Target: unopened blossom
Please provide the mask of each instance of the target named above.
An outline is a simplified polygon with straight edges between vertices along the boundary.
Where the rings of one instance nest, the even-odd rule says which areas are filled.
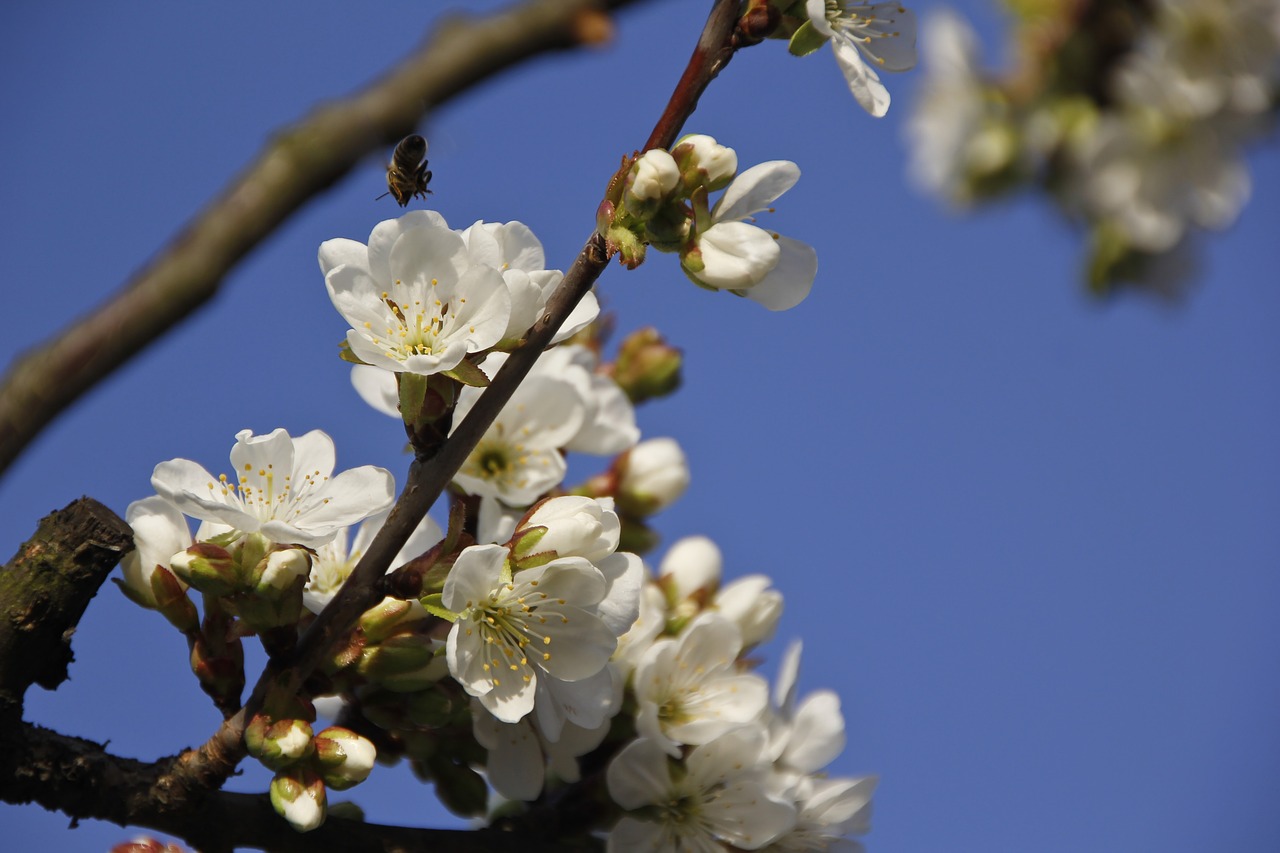
[[[640,156],[633,165],[627,189],[628,195],[641,202],[653,202],[662,200],[673,192],[679,181],[680,175],[678,166],[670,153],[662,149],[651,149]]]
[[[772,203],[795,184],[801,173],[791,161],[769,161],[755,166],[738,175],[711,210],[708,224],[698,223],[692,246],[681,255],[682,268],[694,281],[712,289],[728,290],[751,299],[774,311],[789,309],[800,303],[809,293],[817,271],[817,255],[811,246],[766,230],[748,222],[757,213],[771,209]]]
[[[192,460],[176,459],[157,464],[151,482],[157,493],[194,518],[221,524],[243,533],[258,533],[272,542],[315,548],[331,540],[340,529],[389,507],[394,498],[394,481],[389,471],[364,465],[332,476],[335,460],[334,444],[328,435],[316,429],[294,439],[282,428],[264,436],[254,436],[250,429],[239,432],[230,455],[235,481],[225,473],[216,477]]]
[[[689,536],[678,540],[670,546],[659,566],[659,578],[668,590],[672,601],[678,603],[686,600],[697,599],[705,600],[718,588],[722,573],[723,559],[720,549],[710,538],[703,536]]]
[[[370,775],[376,759],[376,748],[372,742],[358,734],[342,727],[329,727],[317,734],[314,741],[317,758],[325,784],[335,790],[345,790],[362,782]]]
[[[736,624],[741,632],[743,645],[748,647],[760,644],[772,638],[782,613],[783,605],[783,596],[778,590],[771,588],[771,579],[761,574],[753,574],[736,579],[720,588],[712,600],[712,606]]]
[[[675,439],[663,437],[642,441],[629,451],[623,469],[618,492],[619,500],[625,503],[628,509],[643,515],[653,514],[667,507],[681,496],[689,485],[690,477],[684,453]]]
[[[433,211],[415,211],[398,219],[381,222],[371,234],[368,246],[349,240],[331,240],[321,245],[319,257],[327,288],[335,307],[352,326],[346,337],[352,353],[363,362],[390,371],[428,375],[454,369],[466,355],[488,349],[499,342],[507,332],[512,312],[512,297],[499,269],[473,259],[466,240]]]
[[[854,97],[867,112],[876,117],[886,115],[890,104],[890,97],[875,69],[893,72],[909,70],[916,63],[915,40],[915,22],[913,13],[896,2],[865,3],[854,0],[806,0],[805,9],[814,30],[822,37],[829,40],[837,62]]]
[[[278,773],[273,779],[269,788],[270,801],[278,814],[285,818],[297,832],[308,832],[322,825],[327,815],[327,794],[323,780],[311,768],[291,767]]]
[[[711,189],[717,189],[726,184],[736,174],[738,162],[736,153],[733,149],[718,143],[713,137],[703,134],[689,134],[679,139],[673,149],[679,153],[683,145],[688,147],[689,168],[698,174],[699,179],[698,183]]]
[[[538,679],[545,673],[568,683],[596,675],[606,666],[618,638],[595,610],[607,592],[605,576],[594,565],[580,558],[562,558],[540,567],[516,573],[503,572],[508,550],[498,545],[482,545],[466,548],[457,559],[443,588],[442,606],[458,615],[447,639],[447,659],[451,675],[492,714],[503,722],[517,722],[533,710]]]
[[[736,727],[757,719],[767,706],[768,686],[758,675],[738,672],[736,662],[742,646],[740,633],[734,623],[713,611],[701,614],[686,627],[679,637],[659,640],[648,649],[637,665],[634,678],[634,689],[638,705],[636,724],[638,732],[658,744],[674,757],[679,755],[681,745],[705,743]]]
[[[512,538],[513,558],[519,561],[536,554],[549,554],[554,557],[577,556],[595,562],[613,554],[619,544],[621,525],[611,499],[597,499],[579,496],[559,496],[542,501],[519,524]]]
[[[690,752],[678,768],[659,744],[642,737],[621,750],[605,773],[611,798],[631,814],[624,815],[610,832],[606,848],[612,853],[650,853],[654,851],[685,851],[703,853],[733,849],[758,850],[789,831],[795,825],[795,806],[771,797],[766,786],[767,766],[762,763],[763,734],[758,726],[744,726],[725,733]]]
[[[157,606],[150,578],[158,566],[168,568],[172,557],[186,550],[193,542],[185,517],[175,505],[157,495],[132,502],[126,509],[126,519],[133,531],[134,547],[120,562],[124,583],[134,600],[151,607]]]

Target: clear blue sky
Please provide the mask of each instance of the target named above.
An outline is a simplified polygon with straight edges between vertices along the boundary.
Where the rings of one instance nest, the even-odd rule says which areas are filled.
[[[837,688],[850,730],[836,773],[880,773],[871,853],[1078,853],[1271,853],[1280,847],[1280,617],[1280,357],[1278,150],[1253,151],[1254,197],[1234,231],[1206,241],[1201,284],[1180,307],[1129,298],[1097,305],[1078,287],[1079,235],[1036,200],[1017,199],[970,219],[956,218],[906,186],[901,132],[919,75],[890,76],[894,107],[878,122],[855,106],[826,50],[801,62],[770,43],[738,56],[688,126],[735,147],[744,166],[775,157],[796,160],[804,174],[770,224],[817,247],[822,266],[811,298],[786,315],[693,288],[664,255],[632,273],[612,267],[599,290],[623,331],[654,323],[687,351],[686,388],[639,413],[645,435],[676,435],[690,455],[695,482],[682,502],[660,520],[666,537],[705,532],[721,543],[730,575],[765,571],[787,595],[787,609],[768,668],[792,635],[806,640],[801,689]],[[0,10],[0,113],[6,116],[0,172],[0,226],[8,241],[2,350],[6,361],[112,291],[259,150],[270,130],[369,80],[416,43],[434,3],[68,3],[61,0]],[[340,467],[381,463],[404,481],[401,428],[359,402],[335,353],[345,327],[326,299],[314,252],[330,236],[361,238],[398,208],[383,198],[380,156],[319,199],[238,268],[213,306],[160,341],[55,424],[0,484],[0,548],[7,559],[45,513],[88,493],[123,513],[159,461],[184,455],[218,471],[238,429],[326,429],[336,440]],[[566,267],[592,227],[595,206],[621,154],[642,144],[692,46],[706,4],[663,0],[623,14],[611,50],[540,60],[436,114],[428,126],[435,206],[458,228],[478,219],[523,219],[544,240],[551,264]],[[219,718],[187,672],[182,638],[105,586],[76,635],[73,680],[55,693],[30,692],[27,718],[147,760],[204,740]],[[2,805],[0,827],[12,849],[103,850],[130,831]],[[348,793],[377,821],[429,824],[442,820],[430,794],[399,767]],[[992,48],[999,21],[986,3],[968,2]],[[253,771],[233,784],[261,791],[266,777]]]

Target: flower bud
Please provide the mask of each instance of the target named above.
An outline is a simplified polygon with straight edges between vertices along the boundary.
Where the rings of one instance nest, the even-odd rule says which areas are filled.
[[[126,510],[126,519],[133,530],[135,548],[120,561],[124,581],[116,581],[123,592],[136,603],[147,608],[158,609],[153,590],[151,576],[155,569],[169,564],[173,556],[190,546],[192,542],[185,518],[180,510],[158,495],[131,503]]]
[[[164,842],[148,836],[139,836],[128,842],[123,842],[112,847],[108,853],[186,853],[185,848],[173,842]]]
[[[738,579],[722,587],[715,596],[713,603],[716,608],[739,627],[744,647],[757,645],[770,639],[775,632],[783,609],[783,595],[778,591],[770,588],[771,580],[763,574],[753,574]]]
[[[275,771],[296,763],[313,751],[311,726],[305,721],[300,719],[273,720],[265,715],[256,715],[245,729],[244,739],[247,750],[264,765]]]
[[[312,563],[312,556],[307,550],[296,548],[271,551],[254,569],[254,591],[259,594],[274,597],[294,586],[298,578],[305,580],[310,574]]]
[[[303,766],[279,772],[270,784],[270,799],[275,810],[298,832],[307,832],[317,828],[324,822],[326,816],[327,798],[324,782],[314,770]]]
[[[639,443],[620,459],[621,468],[617,497],[619,507],[629,514],[640,516],[652,515],[667,507],[682,495],[689,484],[690,477],[683,451],[675,440],[670,438],[654,438]]]
[[[680,178],[680,172],[675,160],[670,153],[661,149],[653,149],[646,152],[638,158],[632,167],[626,192],[628,203],[640,202],[640,207],[663,201],[675,190]]]
[[[690,134],[680,139],[672,152],[679,166],[683,183],[689,189],[702,186],[711,191],[723,188],[733,179],[737,171],[737,158],[735,150],[719,144],[713,137],[701,134]]]
[[[409,692],[423,688],[439,680],[441,676],[436,660],[436,642],[424,635],[414,634],[404,634],[391,637],[379,644],[367,647],[363,651],[357,670],[368,679],[397,692]],[[447,673],[447,661],[444,666]]]
[[[722,556],[720,550],[712,540],[704,536],[690,536],[681,539],[671,545],[659,566],[659,578],[674,602],[695,598],[705,601],[718,587],[722,574]]]
[[[665,396],[675,391],[681,383],[682,354],[678,348],[670,346],[655,328],[647,327],[631,334],[622,343],[613,368],[613,377],[632,402],[637,404],[648,399]]]
[[[225,549],[211,543],[204,542],[195,544],[171,558],[170,567],[176,576],[185,583],[201,592],[215,596],[228,595],[241,587],[238,565],[230,553]]]
[[[376,750],[372,742],[345,728],[331,726],[315,736],[314,745],[323,780],[326,786],[335,790],[345,790],[362,782],[369,776],[376,758]]]
[[[746,290],[759,283],[777,266],[781,255],[781,249],[770,232],[742,221],[722,221],[710,225],[680,256],[681,267],[693,281],[706,287],[719,290]]]
[[[416,602],[387,597],[378,604],[366,611],[359,619],[358,624],[369,643],[378,643],[395,633],[401,627],[428,615],[424,609]]]
[[[559,557],[577,556],[595,562],[614,553],[618,545],[620,525],[611,500],[600,500],[577,496],[565,496],[543,500],[519,526],[511,539],[513,560],[518,568],[533,567],[529,558],[535,555],[544,556],[537,564]]]

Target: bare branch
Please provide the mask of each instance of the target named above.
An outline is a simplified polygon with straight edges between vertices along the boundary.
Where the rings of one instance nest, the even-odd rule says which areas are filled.
[[[322,853],[329,851],[431,851],[435,853],[469,853],[475,851],[532,853],[599,849],[600,844],[584,836],[577,843],[553,840],[549,833],[534,831],[508,832],[497,830],[440,830],[380,825],[332,816],[320,828],[305,834],[296,832],[275,813],[266,795],[210,791],[193,809],[183,794],[158,792],[156,785],[167,760],[151,764],[113,755],[99,744],[23,723],[0,729],[0,799],[14,803],[36,803],[78,819],[95,818],[123,825],[142,826],[179,837],[206,853],[249,847],[285,852]]]
[[[32,682],[52,691],[67,678],[66,668],[71,661],[70,637],[88,604],[117,562],[134,546],[131,528],[108,508],[90,498],[82,498],[43,519],[35,535],[23,545],[0,574],[0,710],[0,717],[20,718],[23,695]]]
[[[342,177],[370,152],[389,145],[411,132],[429,111],[485,79],[536,55],[576,47],[597,37],[600,14],[636,0],[532,0],[486,18],[455,17],[441,23],[419,50],[384,77],[353,97],[321,107],[305,120],[278,133],[257,159],[114,296],[15,361],[0,386],[0,474],[7,470],[25,447],[59,412],[211,298],[234,266],[305,203]]]

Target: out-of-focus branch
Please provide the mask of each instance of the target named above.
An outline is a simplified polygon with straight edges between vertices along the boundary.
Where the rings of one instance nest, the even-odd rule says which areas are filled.
[[[295,831],[275,813],[266,795],[220,792],[209,792],[198,809],[176,808],[173,799],[157,794],[155,782],[166,762],[151,764],[110,754],[99,744],[23,723],[0,728],[0,799],[14,803],[36,803],[76,818],[96,818],[124,825],[141,826],[178,836],[205,853],[216,853],[246,847],[290,853],[417,851],[436,853],[469,853],[480,850],[497,853],[551,853],[555,851],[598,850],[601,845],[585,838],[578,847],[554,839],[549,833],[488,830],[441,830],[380,825],[332,816],[320,828],[304,834]]]
[[[416,460],[410,467],[408,482],[384,524],[340,590],[306,631],[293,658],[270,662],[244,709],[227,721],[202,749],[239,744],[244,728],[272,690],[283,696],[293,696],[337,641],[348,631],[358,616],[382,598],[380,582],[397,553],[490,426],[566,318],[606,268],[609,258],[603,238],[594,233],[587,241],[547,305],[543,316],[528,333],[525,344],[513,352],[468,414],[433,458]],[[737,44],[735,36],[739,0],[716,0],[688,67],[697,70],[684,73],[647,146],[670,147],[703,91],[730,59]],[[234,763],[219,768],[194,759],[186,769],[214,778],[221,773],[231,773]]]
[[[131,528],[108,508],[90,498],[82,498],[43,519],[33,537],[24,544],[0,573],[0,728],[21,718],[22,697],[32,682],[53,690],[67,678],[67,667],[72,659],[70,637],[88,604],[117,562],[134,546]]]
[[[442,22],[417,52],[357,95],[319,108],[303,121],[276,134],[264,152],[117,294],[15,361],[0,384],[0,474],[7,469],[27,445],[55,416],[146,346],[211,298],[234,265],[312,198],[338,180],[370,152],[394,143],[412,130],[430,110],[489,77],[534,56],[587,43],[602,37],[602,14],[636,0],[532,0],[486,18],[454,17]]]

